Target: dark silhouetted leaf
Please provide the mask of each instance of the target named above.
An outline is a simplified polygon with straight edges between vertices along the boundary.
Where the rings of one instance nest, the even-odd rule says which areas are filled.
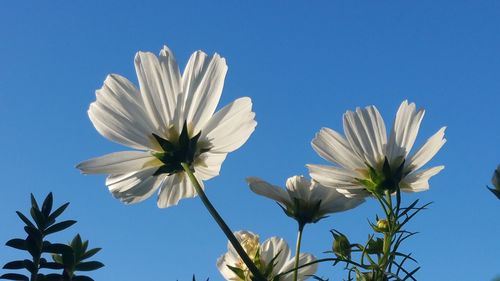
[[[36,228],[35,226],[25,215],[18,211],[16,211],[16,213],[19,217],[26,225],[31,227]]]
[[[63,281],[63,279],[61,275],[59,274],[48,274],[44,276],[44,281]]]
[[[68,245],[57,243],[44,243],[43,247],[42,252],[48,253],[59,254],[72,253],[72,249]]]
[[[60,215],[61,215],[68,206],[69,204],[69,202],[67,202],[57,209],[51,214],[50,213],[49,218],[48,216],[49,221],[53,221]]]
[[[93,279],[87,276],[74,276],[73,279],[73,281],[94,281]]]
[[[46,217],[48,217],[52,209],[53,203],[53,196],[52,192],[50,192],[45,199],[42,205],[42,209],[41,210],[42,214]]]
[[[90,271],[98,269],[104,266],[105,265],[100,262],[95,261],[92,261],[88,262],[83,262],[76,265],[75,268],[78,271]]]
[[[29,279],[28,277],[21,274],[9,273],[7,274],[3,274],[5,275],[0,276],[0,279],[14,280],[23,281],[29,281]]]
[[[17,238],[13,239],[12,239],[7,242],[6,245],[7,246],[17,249],[22,250],[27,250],[26,244],[25,240]]]
[[[80,258],[82,260],[84,260],[93,256],[101,250],[101,248],[95,248],[93,249],[92,249],[84,253]]]
[[[68,220],[66,221],[60,222],[51,226],[44,231],[44,234],[47,235],[57,232],[61,231],[71,226],[77,222],[73,220]]]

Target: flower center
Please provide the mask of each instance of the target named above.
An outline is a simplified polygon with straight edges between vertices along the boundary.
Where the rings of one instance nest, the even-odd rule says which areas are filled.
[[[366,187],[367,190],[373,194],[377,194],[382,195],[387,190],[391,193],[395,192],[399,187],[400,182],[404,176],[403,171],[405,161],[403,160],[399,166],[395,169],[392,168],[388,160],[386,156],[381,170],[377,170],[369,165],[367,163],[368,169],[368,174],[367,178],[363,179],[357,179],[359,183]]]
[[[170,175],[185,171],[180,163],[187,163],[194,173],[193,161],[194,162],[197,156],[209,150],[210,149],[203,149],[199,147],[198,141],[201,135],[201,130],[198,134],[191,138],[188,133],[187,124],[185,121],[182,130],[177,141],[168,140],[155,134],[153,136],[164,151],[158,152],[153,152],[153,156],[160,160],[164,164],[153,174],[156,176],[162,174],[166,174]]]

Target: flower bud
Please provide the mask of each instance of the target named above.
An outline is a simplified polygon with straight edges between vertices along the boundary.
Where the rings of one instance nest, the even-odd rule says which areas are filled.
[[[384,233],[389,231],[389,224],[387,220],[383,219],[379,219],[376,226],[377,230],[375,231]]]
[[[350,259],[351,255],[351,246],[349,241],[345,235],[341,234],[334,234],[333,252],[334,252],[337,257],[344,259]]]

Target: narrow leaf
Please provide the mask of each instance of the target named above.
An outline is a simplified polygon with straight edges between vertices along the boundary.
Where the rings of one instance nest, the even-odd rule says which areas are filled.
[[[45,217],[47,217],[49,216],[52,209],[53,203],[53,196],[52,192],[50,192],[45,199],[42,205],[42,209],[41,211]]]
[[[69,202],[67,202],[57,209],[51,214],[49,216],[49,221],[53,221],[54,220],[60,215],[61,215],[68,206],[69,204]]]
[[[23,281],[29,281],[29,279],[28,277],[21,274],[9,273],[7,274],[3,274],[5,275],[0,276],[0,279],[14,280]]]
[[[96,261],[91,261],[89,262],[83,262],[76,265],[75,268],[78,271],[90,271],[98,269],[104,266],[104,264],[100,262]]]
[[[27,250],[26,241],[22,239],[16,238],[14,239],[12,239],[7,242],[6,241],[6,246],[8,246],[16,249],[23,250]]]
[[[25,215],[18,211],[16,211],[16,213],[23,222],[28,226],[35,228],[35,226]]]
[[[51,226],[44,231],[44,234],[47,235],[57,232],[61,231],[71,226],[77,222],[73,220],[68,220],[66,221],[60,222]]]

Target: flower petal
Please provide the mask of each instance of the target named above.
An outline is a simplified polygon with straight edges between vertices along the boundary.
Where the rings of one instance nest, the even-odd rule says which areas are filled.
[[[405,163],[405,171],[408,172],[414,171],[418,169],[424,165],[434,157],[434,156],[446,142],[444,135],[446,127],[442,127],[439,131],[429,138],[423,146]]]
[[[215,113],[202,130],[202,136],[200,137],[200,141],[207,142],[212,152],[222,152],[226,153],[234,151],[243,145],[248,139],[251,134],[254,130],[257,123],[254,119],[255,113],[251,111],[252,107],[251,99],[247,97],[243,97],[236,100]]]
[[[247,177],[246,180],[249,185],[251,190],[257,194],[263,196],[267,197],[283,204],[286,206],[291,206],[292,204],[291,200],[287,192],[283,189],[277,186],[272,185],[261,179],[256,177]]]
[[[185,173],[178,173],[167,177],[162,181],[160,185],[160,189],[158,197],[157,204],[159,208],[165,208],[177,205],[181,199],[195,197],[197,194],[195,188]],[[200,184],[203,189],[203,181],[198,180]]]
[[[328,128],[323,128],[316,135],[312,142],[312,146],[315,151],[323,158],[328,161],[335,163],[341,166],[346,169],[357,169],[366,167],[363,161],[360,157],[354,153],[348,141],[337,132]]]
[[[103,87],[96,91],[96,101],[89,106],[88,114],[94,126],[99,133],[110,140],[124,145],[138,149],[152,149],[156,147],[151,138],[154,129],[147,115],[142,108],[142,103],[140,99],[139,93],[132,83],[125,78],[118,75],[109,75],[104,82]]]
[[[165,134],[167,129],[173,124],[173,120],[175,107],[180,90],[179,86],[180,82],[180,76],[178,68],[174,58],[169,49],[165,47],[160,54],[161,63],[153,53],[147,52],[137,52],[135,59],[135,65],[143,101],[146,110],[155,128]]]
[[[81,170],[82,173],[87,174],[120,174],[142,170],[147,166],[151,167],[163,165],[149,152],[137,151],[124,151],[122,152],[116,152],[85,161],[77,165],[77,168]]]
[[[398,110],[387,148],[387,156],[391,164],[397,161],[401,161],[406,158],[414,143],[418,133],[421,121],[422,121],[425,111],[422,109],[416,111],[416,107],[415,103],[409,104],[406,100],[403,101]],[[400,164],[401,162],[395,164]]]
[[[214,54],[208,62],[206,53],[198,51],[191,56],[182,79],[185,102],[185,110],[184,114],[185,120],[193,125],[193,134],[197,134],[203,127],[213,114],[219,101],[223,88],[225,76],[227,72],[227,66],[224,58],[221,58],[218,54]]]
[[[303,176],[294,176],[287,179],[286,184],[288,194],[290,198],[294,198],[303,200],[312,204],[319,202],[320,198],[315,202],[311,202],[312,196],[318,195],[318,192],[314,192],[317,190],[312,189],[312,184],[311,180],[307,179]]]
[[[355,178],[362,178],[362,176],[357,174],[352,171],[325,165],[308,164],[306,165],[309,170],[310,176],[315,180],[321,184],[328,187],[335,188],[342,188],[346,189],[353,188],[364,188],[360,187]]]
[[[260,247],[260,255],[261,259],[266,265],[270,264],[273,258],[279,255],[275,261],[275,265],[273,269],[273,276],[274,276],[281,272],[283,267],[288,260],[290,260],[291,256],[290,248],[289,247],[284,239],[277,237],[271,237],[264,242]]]
[[[220,170],[221,166],[227,155],[227,153],[215,153],[208,151],[210,152],[205,152],[199,155],[195,163],[195,170],[197,174],[201,180],[207,180],[219,175]]]
[[[122,174],[116,174],[108,176],[106,180],[106,184],[114,197],[125,203],[138,203],[150,197],[156,190],[162,178],[154,176],[153,175],[157,168],[150,168],[134,172]]]
[[[344,130],[348,140],[355,152],[373,167],[381,164],[384,158],[384,146],[387,142],[386,130],[384,122],[375,106],[369,106],[364,109],[357,108],[355,113],[349,111],[344,114]]]
[[[308,266],[303,267],[298,269],[298,280],[302,281],[307,279],[316,272],[318,267],[318,263],[315,263]],[[307,264],[308,263],[313,262],[317,259],[313,255],[305,253],[301,253],[299,256],[299,266]],[[294,269],[295,263],[295,257],[289,259],[279,272],[285,272]],[[293,278],[294,272],[291,272],[282,276],[281,280],[292,280]]]
[[[412,173],[406,176],[403,180],[401,190],[408,192],[417,192],[424,191],[429,189],[429,184],[428,182],[430,178],[438,173],[445,168],[441,165],[439,166]]]

